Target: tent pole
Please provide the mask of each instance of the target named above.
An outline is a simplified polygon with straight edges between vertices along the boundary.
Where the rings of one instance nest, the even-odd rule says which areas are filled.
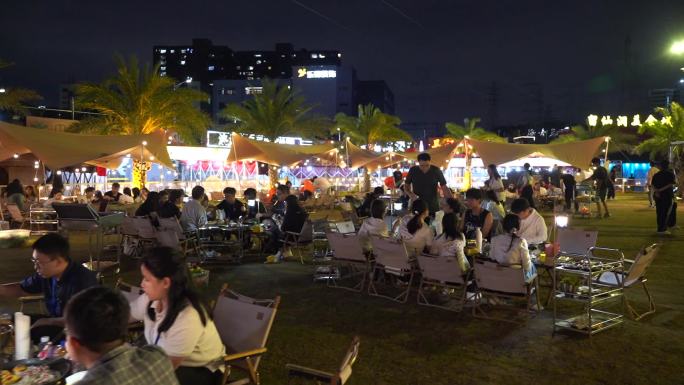
[[[606,144],[604,160],[604,164],[607,168],[608,162],[608,155],[610,139],[608,136],[606,139]]]
[[[469,149],[469,145],[468,138],[467,136],[463,139],[465,150],[465,156],[466,166],[464,182],[464,186],[466,190],[470,188],[471,186],[471,158],[470,160],[471,155]]]
[[[240,178],[239,173],[237,169],[238,156],[237,153],[235,142],[233,139],[234,134],[232,134],[231,137],[231,147],[233,151],[235,159],[235,165],[234,170],[238,185],[238,190],[242,190]]]

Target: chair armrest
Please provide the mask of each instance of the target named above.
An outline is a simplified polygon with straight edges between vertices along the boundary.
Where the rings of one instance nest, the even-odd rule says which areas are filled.
[[[261,355],[267,352],[267,348],[260,348],[247,351],[224,355],[224,362],[229,363],[230,361],[234,361],[244,359],[249,357]]]
[[[23,303],[41,302],[45,300],[43,295],[31,295],[29,296],[22,296],[18,298],[19,301]]]

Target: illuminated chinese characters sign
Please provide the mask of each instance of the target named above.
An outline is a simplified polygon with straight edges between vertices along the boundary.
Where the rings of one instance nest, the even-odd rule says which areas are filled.
[[[310,70],[303,68],[298,68],[297,72],[297,76],[300,78],[336,78],[336,70]]]
[[[637,114],[630,116],[625,115],[615,116],[615,118],[611,117],[611,115],[603,115],[601,116],[592,114],[587,117],[588,126],[595,127],[599,122],[604,126],[613,124],[619,127],[629,127],[627,126],[638,127],[642,125],[642,124],[651,125],[657,122],[668,125],[671,125],[671,117],[667,116],[663,117],[659,120],[652,115],[648,115],[642,122],[641,116]]]

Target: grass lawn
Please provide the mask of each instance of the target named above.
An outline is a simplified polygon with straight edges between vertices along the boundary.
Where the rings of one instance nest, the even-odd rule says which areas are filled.
[[[658,311],[640,322],[626,321],[623,325],[588,338],[572,334],[552,334],[552,313],[547,309],[523,326],[472,318],[468,309],[460,314],[416,305],[414,292],[405,305],[361,294],[327,288],[324,284],[312,282],[312,266],[291,262],[268,266],[258,262],[212,268],[208,296],[214,296],[222,283],[227,282],[236,290],[253,297],[268,298],[281,295],[282,301],[260,369],[263,384],[287,384],[285,363],[295,363],[334,371],[353,335],[361,336],[361,351],[349,384],[620,384],[683,384],[681,368],[684,364],[684,264],[680,259],[684,254],[684,230],[678,230],[673,237],[660,238],[655,235],[655,209],[648,209],[645,194],[629,194],[609,203],[613,217],[604,220],[571,219],[571,227],[599,230],[598,246],[621,248],[630,259],[641,246],[662,241],[662,249],[648,273],[649,285],[658,307]],[[0,250],[0,282],[7,282],[21,278],[32,270],[29,248]],[[75,260],[86,256],[84,238],[73,237]],[[626,293],[641,309],[647,304],[640,290],[633,289]],[[138,283],[138,271],[133,263],[122,274],[127,281]],[[0,308],[12,308],[14,301],[0,300]]]

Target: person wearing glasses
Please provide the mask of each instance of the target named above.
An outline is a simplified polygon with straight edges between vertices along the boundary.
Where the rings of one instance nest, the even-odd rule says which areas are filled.
[[[50,233],[41,237],[32,244],[32,260],[35,269],[35,273],[27,277],[20,282],[0,285],[0,297],[18,298],[22,296],[42,294],[48,314],[47,318],[59,318],[63,316],[63,311],[70,298],[76,294],[90,287],[98,285],[98,281],[94,272],[71,260],[69,253],[70,249],[68,240],[57,233]],[[41,336],[52,335],[52,330],[46,334],[40,334],[40,330],[32,330],[32,337],[40,338]],[[41,317],[32,316],[33,321]]]

